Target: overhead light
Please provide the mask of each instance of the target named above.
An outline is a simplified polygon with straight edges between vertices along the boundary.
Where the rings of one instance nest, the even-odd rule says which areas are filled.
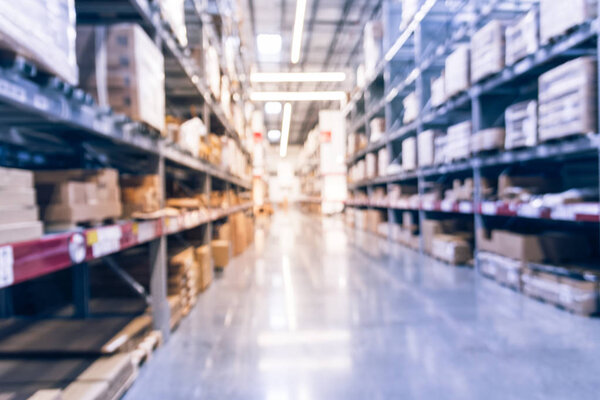
[[[270,142],[276,142],[280,140],[281,136],[281,131],[279,130],[269,130],[267,133],[267,137]]]
[[[291,57],[291,61],[294,65],[299,62],[302,45],[303,33],[307,1],[305,0],[297,0],[294,26],[292,42]]]
[[[281,52],[282,44],[282,39],[281,35],[277,34],[258,34],[256,39],[257,43],[257,49],[260,54],[265,55],[276,55]]]
[[[268,102],[266,103],[265,104],[265,113],[271,115],[273,115],[280,114],[282,110],[282,106],[280,102]]]
[[[414,16],[412,20],[385,55],[385,61],[391,61],[409,38],[416,29],[420,23],[434,6],[437,0],[427,0],[421,7],[417,13]]]
[[[253,92],[250,97],[252,101],[263,102],[276,101],[280,101],[284,102],[289,101],[346,101],[346,93],[342,91],[302,91],[300,92]]]
[[[251,73],[251,81],[255,83],[276,83],[299,82],[342,82],[346,80],[346,74],[343,72],[305,72],[301,73]]]
[[[287,154],[287,150],[291,123],[292,107],[291,103],[286,103],[284,107],[283,114],[282,130],[280,146],[280,157],[285,158]]]

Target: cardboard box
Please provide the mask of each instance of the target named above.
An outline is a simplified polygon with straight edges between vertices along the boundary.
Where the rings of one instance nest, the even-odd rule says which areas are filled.
[[[370,122],[369,126],[370,128],[370,132],[369,141],[373,143],[380,141],[384,137],[386,129],[385,124],[385,118],[373,118]]]
[[[597,132],[598,127],[597,80],[597,63],[593,57],[581,57],[563,64],[541,75],[539,79],[539,141],[545,141],[578,134],[586,134],[592,132]]]
[[[417,141],[416,137],[410,137],[402,141],[402,166],[403,170],[407,171],[411,171],[416,169],[417,165]]]
[[[381,223],[386,219],[383,214],[383,211],[379,210],[366,210],[366,216],[367,224],[366,229],[370,232],[376,234],[378,233],[378,228]]]
[[[460,44],[447,58],[445,64],[445,93],[447,98],[453,97],[469,89],[470,87],[470,50],[468,44]]]
[[[558,276],[547,273],[535,271],[530,268],[524,267],[522,275],[522,289],[525,294],[532,297],[543,300],[551,304],[560,305],[560,285]]]
[[[240,255],[247,247],[247,236],[246,218],[243,213],[235,213],[229,217],[229,219],[231,226],[232,243],[233,255],[236,256]]]
[[[211,243],[211,251],[214,265],[218,268],[224,268],[228,265],[230,252],[230,242],[225,240],[213,240]]]
[[[78,82],[78,70],[75,53],[75,6],[73,1],[65,0],[47,0],[45,1],[29,1],[25,2],[11,1],[4,2],[0,8],[0,48],[13,51],[34,62],[40,69],[56,75],[71,85],[76,86]]]
[[[539,45],[539,37],[538,33],[539,29],[538,18],[538,14],[537,10],[531,10],[515,24],[506,28],[505,33],[506,49],[505,47],[506,57],[506,65],[510,66],[529,55],[537,52]]]
[[[479,131],[473,134],[471,138],[471,150],[472,154],[477,154],[481,152],[496,150],[504,148],[505,136],[505,130],[502,128],[490,128]]]
[[[438,165],[443,164],[450,162],[448,150],[448,135],[443,133],[437,136],[434,136],[434,165]]]
[[[132,217],[136,214],[141,213],[151,213],[156,212],[161,209],[161,204],[163,193],[163,188],[158,175],[153,174],[151,175],[122,175],[119,180],[121,189],[121,198],[123,205],[123,217],[128,218]]]
[[[176,140],[176,142],[182,150],[189,152],[193,157],[200,157],[201,144],[207,133],[206,128],[202,120],[197,117],[191,119],[184,122],[180,127]]]
[[[471,82],[475,83],[483,79],[499,72],[505,67],[505,51],[504,28],[503,23],[498,20],[492,20],[474,34],[471,39]]]
[[[378,175],[377,164],[377,154],[375,153],[367,153],[365,157],[366,174],[366,178],[373,178],[377,176]]]
[[[506,127],[505,144],[506,150],[524,147],[532,147],[537,145],[538,141],[538,108],[537,101],[533,100],[515,104],[508,107],[505,112],[505,123]]]
[[[37,221],[29,221],[31,222],[5,223],[0,224],[0,245],[8,243],[13,243],[38,239],[43,235],[43,226],[41,222]]]
[[[199,286],[200,290],[205,290],[209,286],[212,281],[212,274],[211,251],[210,246],[204,245],[196,248],[195,253],[196,258],[199,268]]]
[[[0,188],[32,188],[34,184],[33,172],[26,170],[10,168],[6,168],[0,167]]]
[[[444,261],[455,265],[468,263],[472,258],[472,251],[470,243],[458,236],[437,234],[433,237],[432,246],[432,252],[433,256]]]
[[[134,120],[144,122],[161,132],[165,132],[165,97],[164,64],[162,52],[139,25],[130,23],[109,25],[106,31],[107,78],[108,92],[108,103],[116,112],[124,114]],[[77,58],[81,64],[80,75],[80,83],[81,87],[99,99],[98,87],[102,84],[96,81],[97,77],[95,61],[96,52],[95,45],[95,35],[98,34],[93,26],[77,26]]]
[[[417,138],[418,146],[417,144],[418,156],[418,164],[420,167],[424,167],[433,165],[434,161],[434,141],[436,137],[441,135],[441,132],[433,130],[428,130],[422,132],[418,134]]]
[[[380,237],[387,239],[389,235],[390,231],[389,226],[387,222],[383,222],[378,224],[376,232]]]
[[[593,315],[599,313],[599,289],[598,282],[577,280],[569,277],[560,277],[559,296],[559,304],[564,308],[580,315]]]
[[[546,44],[554,38],[564,34],[572,28],[596,17],[598,4],[597,0],[571,0],[567,2],[552,0],[540,0],[540,39],[542,44]]]
[[[506,286],[517,290],[521,290],[521,274],[525,265],[522,261],[515,260],[496,254],[485,251],[481,248],[478,241],[478,263],[480,272],[484,275],[497,281]]]

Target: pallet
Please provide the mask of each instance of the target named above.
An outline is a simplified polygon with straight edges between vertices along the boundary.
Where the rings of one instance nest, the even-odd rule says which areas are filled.
[[[45,223],[44,225],[46,231],[52,233],[72,231],[76,230],[85,229],[100,228],[100,227],[113,225],[117,223],[117,218],[106,218],[106,219],[75,222],[53,223]]]

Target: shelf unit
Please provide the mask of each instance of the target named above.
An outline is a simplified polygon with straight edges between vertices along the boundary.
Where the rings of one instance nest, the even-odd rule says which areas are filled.
[[[165,188],[169,180],[192,182],[190,189],[208,196],[213,189],[247,192],[252,188],[251,178],[235,176],[225,169],[195,157],[155,134],[143,126],[94,103],[90,95],[55,78],[37,75],[35,66],[17,58],[15,62],[0,68],[0,166],[21,168],[85,168],[112,167],[128,173],[158,174]],[[169,307],[167,301],[167,236],[203,226],[204,243],[210,243],[213,223],[237,212],[252,212],[252,203],[221,209],[210,209],[205,212],[189,212],[178,217],[160,217],[146,221],[119,221],[113,225],[56,234],[47,234],[38,240],[0,246],[6,256],[2,261],[2,271],[7,277],[0,286],[0,317],[12,316],[12,286],[64,269],[79,266],[84,268],[73,268],[75,315],[82,318],[88,316],[89,284],[86,263],[141,244],[148,244],[150,263],[150,295],[155,329],[159,329],[167,339],[169,335]],[[231,137],[251,164],[251,155],[245,147],[244,132],[237,132],[217,101],[209,90],[199,61],[191,56],[193,46],[202,47],[205,40],[216,46],[222,42],[207,17],[212,9],[217,7],[216,2],[186,0],[186,24],[198,39],[184,47],[178,43],[168,25],[161,17],[157,3],[146,0],[118,0],[111,2],[111,14],[106,14],[106,2],[94,0],[76,0],[77,24],[105,24],[121,22],[132,22],[141,25],[162,50],[165,58],[166,104],[169,113],[189,117],[191,105],[198,106],[208,131]]]
[[[399,32],[401,6],[392,2],[386,2],[382,12],[384,29],[383,58],[365,86],[356,90],[345,110],[348,134],[364,133],[368,140],[370,135],[369,122],[374,116],[386,117],[385,137],[346,158],[349,169],[370,153],[387,148],[390,161],[401,157],[401,141],[429,129],[444,128],[462,121],[471,121],[473,133],[490,126],[490,113],[497,112],[488,102],[491,96],[519,96],[519,86],[536,80],[541,74],[567,61],[584,55],[597,57],[600,20],[596,19],[583,23],[547,45],[540,45],[538,51],[478,83],[437,107],[431,106],[430,79],[438,76],[443,69],[446,57],[461,43],[468,43],[473,33],[494,18],[513,19],[523,15],[533,7],[537,7],[536,1],[519,1],[501,0],[493,1],[467,0],[460,2],[446,2],[435,0],[422,0],[420,10],[403,31]],[[350,193],[362,200],[349,200],[346,207],[387,210],[387,222],[400,223],[396,210],[411,211],[418,214],[420,223],[430,215],[461,214],[473,218],[475,229],[486,226],[489,218],[503,218],[507,225],[518,219],[543,222],[547,221],[567,228],[583,225],[598,232],[600,217],[600,203],[577,204],[554,208],[535,207],[529,204],[511,205],[488,201],[482,195],[482,178],[495,174],[501,169],[555,163],[563,166],[572,161],[587,160],[597,166],[600,148],[598,132],[559,141],[542,143],[534,147],[479,155],[466,160],[407,171],[349,183]],[[449,177],[472,177],[475,185],[473,200],[468,202],[424,201],[425,184]],[[371,200],[374,188],[384,186],[388,192],[391,184],[414,184],[419,190],[413,201],[393,204]],[[402,99],[411,92],[415,92],[418,100],[418,119],[408,124],[402,124]],[[423,252],[422,236],[419,250]]]

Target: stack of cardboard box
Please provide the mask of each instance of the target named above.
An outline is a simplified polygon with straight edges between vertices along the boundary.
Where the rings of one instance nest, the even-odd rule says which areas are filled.
[[[206,290],[212,281],[212,265],[211,254],[209,245],[204,245],[196,248],[195,253],[196,257],[196,261],[198,265],[198,276],[197,287],[200,292]]]
[[[598,4],[597,0],[570,0],[566,8],[565,3],[554,0],[541,0],[540,5],[540,38],[542,44],[547,44],[552,39],[565,33],[571,28],[596,17],[598,12]]]
[[[472,122],[469,120],[449,127],[447,133],[446,151],[447,161],[450,162],[469,158],[471,153],[470,144],[472,129]]]
[[[507,27],[505,33],[506,45],[505,49],[506,57],[506,65],[511,65],[531,54],[535,53],[539,47],[537,10],[531,10],[515,24]]]
[[[462,219],[453,219],[435,220],[427,219],[423,221],[421,229],[424,245],[424,251],[429,254],[446,262],[453,264],[464,264],[468,262],[472,259],[472,241],[473,237],[472,222]]]
[[[153,213],[159,211],[161,207],[161,203],[163,188],[158,175],[153,174],[151,175],[120,175],[121,198],[123,205],[123,217],[127,218],[143,216],[144,214]]]
[[[42,220],[49,225],[64,226],[85,222],[100,221],[111,218],[119,218],[122,214],[121,197],[118,182],[118,171],[111,169],[102,169],[98,170],[71,170],[39,171],[35,172],[35,183],[37,191],[37,201],[40,207]]]
[[[467,90],[470,86],[470,53],[469,44],[459,44],[454,52],[447,57],[445,64],[445,94],[446,98],[451,98]]]
[[[176,248],[171,250],[171,255],[169,260],[168,275],[168,295],[171,296],[179,295],[183,310],[183,314],[186,315],[195,303],[197,294],[199,293],[198,283],[199,279],[199,267],[195,252],[195,248],[190,246],[186,248]]]
[[[80,65],[80,86],[95,96],[97,100],[102,100],[104,83],[96,79],[104,74],[96,73],[96,34],[106,35],[106,52],[107,60],[106,81],[108,92],[108,103],[115,111],[125,114],[134,120],[144,122],[161,132],[165,132],[165,99],[164,64],[162,52],[139,25],[127,23],[113,25],[106,27],[105,32],[97,30],[95,26],[77,26],[77,58]]]
[[[37,239],[43,235],[43,225],[38,219],[38,209],[36,205],[36,195],[34,187],[34,183],[33,172],[16,169],[0,168],[0,244]]]
[[[230,240],[213,240],[211,243],[211,252],[212,258],[215,268],[221,269],[227,267],[229,261],[231,249]]]
[[[475,83],[502,70],[505,65],[505,50],[504,27],[503,23],[497,20],[493,20],[477,31],[471,38],[471,82]]]
[[[473,134],[470,141],[471,151],[473,155],[484,152],[503,149],[505,145],[505,128],[488,128],[479,131]]]
[[[505,136],[505,149],[513,149],[523,147],[532,147],[538,144],[538,104],[534,99],[529,101],[521,102],[507,107],[505,114],[506,135]]]

